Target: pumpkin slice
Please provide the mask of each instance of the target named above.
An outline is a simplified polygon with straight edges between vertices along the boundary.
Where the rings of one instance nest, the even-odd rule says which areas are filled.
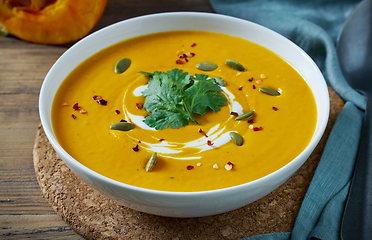
[[[63,44],[77,40],[87,35],[92,28],[96,25],[102,14],[108,0],[0,0],[0,25],[3,33],[8,33],[26,41],[43,44]]]

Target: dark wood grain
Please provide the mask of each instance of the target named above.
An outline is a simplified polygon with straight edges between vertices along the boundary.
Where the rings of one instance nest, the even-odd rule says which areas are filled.
[[[68,44],[61,46],[50,46],[28,43],[13,37],[0,37],[0,157],[0,239],[23,239],[27,238],[38,239],[78,239],[82,237],[74,232],[52,209],[43,197],[36,179],[32,159],[32,149],[39,123],[38,106],[39,91],[44,78],[50,68],[62,53],[68,49],[72,44]],[[93,30],[94,31],[113,23],[133,17],[154,13],[177,11],[213,12],[208,0],[184,0],[180,1],[170,0],[139,0],[135,1],[115,0],[108,0],[108,4],[100,21]]]

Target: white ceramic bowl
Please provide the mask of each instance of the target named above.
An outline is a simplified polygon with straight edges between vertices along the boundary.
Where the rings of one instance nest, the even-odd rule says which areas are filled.
[[[88,36],[77,43],[64,53],[55,63],[45,78],[41,89],[39,102],[40,116],[46,135],[54,148],[65,163],[71,169],[84,181],[107,196],[117,201],[118,203],[139,211],[163,216],[180,217],[194,217],[218,214],[242,207],[268,194],[287,180],[307,159],[318,143],[325,129],[328,120],[329,110],[329,96],[325,81],[320,71],[310,57],[292,42],[280,35],[266,28],[247,21],[222,15],[206,13],[178,12],[174,13],[165,13],[143,16],[123,21],[107,27]],[[140,35],[157,32],[169,31],[172,30],[201,30],[222,33],[243,38],[256,43],[267,48],[281,56],[293,65],[305,78],[312,90],[315,97],[318,112],[316,129],[311,141],[305,150],[288,164],[269,175],[249,183],[223,189],[198,192],[169,192],[145,189],[118,182],[101,175],[85,167],[69,155],[60,145],[56,139],[52,129],[51,116],[52,101],[59,86],[68,74],[81,62],[100,50],[120,41]]]

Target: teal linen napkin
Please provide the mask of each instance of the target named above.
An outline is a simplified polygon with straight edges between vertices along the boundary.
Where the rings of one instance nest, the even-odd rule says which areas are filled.
[[[295,240],[310,239],[335,240],[340,239],[340,227],[345,201],[347,196],[354,165],[357,153],[359,140],[364,113],[360,110],[351,102],[347,102],[344,107],[337,120],[329,137],[321,159],[305,197],[296,220],[295,225],[291,233],[275,233],[256,236],[245,239],[254,240],[284,240],[291,239]]]
[[[211,0],[211,5],[217,13],[238,17],[254,22],[267,27],[277,32],[291,40],[308,53],[316,63],[322,72],[327,82],[338,94],[345,101],[352,101],[359,109],[365,109],[365,98],[347,84],[341,72],[339,65],[335,48],[337,37],[347,17],[360,0],[256,0]]]
[[[314,176],[301,207],[293,229],[291,233],[275,233],[256,236],[246,239],[253,240],[322,239],[327,240],[340,239],[340,225],[356,158],[364,114],[365,104],[365,98],[356,91],[349,87],[341,72],[339,65],[335,48],[337,37],[347,17],[359,1],[353,0],[234,0],[211,0],[211,4],[216,12],[245,19],[267,27],[285,36],[302,48],[312,57],[322,72],[327,82],[346,103],[333,128]]]

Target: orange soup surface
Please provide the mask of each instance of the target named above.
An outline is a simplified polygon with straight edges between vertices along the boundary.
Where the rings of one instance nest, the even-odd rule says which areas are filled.
[[[317,114],[314,96],[301,74],[282,58],[265,48],[243,39],[222,34],[197,31],[172,31],[139,36],[116,44],[104,49],[83,62],[70,73],[58,90],[52,105],[52,121],[54,133],[62,147],[74,158],[87,167],[106,177],[131,185],[150,189],[180,192],[214,190],[239,185],[258,179],[275,171],[287,164],[304,150],[309,143],[315,131]],[[145,101],[143,94],[151,77],[140,72],[167,72],[178,68],[194,77],[198,74],[207,75],[209,80],[220,76],[225,82],[227,86],[220,86],[222,92],[218,93],[227,99],[219,111],[208,110],[204,115],[194,114],[195,122],[191,121],[187,126],[157,130],[143,122],[149,114],[144,107]],[[122,58],[128,58],[132,64],[122,73],[115,73],[115,65]],[[110,126],[119,122],[126,122],[133,125],[133,129],[128,131],[112,130]],[[227,58],[244,66],[244,71],[235,70],[226,64]],[[156,162],[151,171],[146,171],[146,164],[155,151],[157,155]],[[206,71],[199,69],[196,65],[204,62],[213,64],[218,68]],[[234,132],[243,138],[243,143],[240,147],[231,139],[230,132]],[[234,120],[237,116],[254,110],[253,116],[247,120]],[[266,94],[261,88],[275,90],[279,95]]]

